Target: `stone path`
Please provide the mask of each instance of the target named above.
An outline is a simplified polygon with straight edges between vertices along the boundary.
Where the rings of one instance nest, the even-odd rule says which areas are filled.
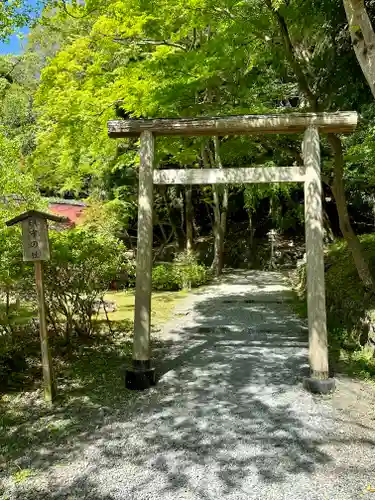
[[[225,276],[221,282],[189,296],[160,334],[167,346],[157,349],[158,369],[161,375],[158,385],[135,400],[130,407],[110,415],[63,467],[53,466],[35,488],[34,498],[51,498],[111,500],[227,500],[270,499],[343,500],[375,497],[366,487],[371,483],[375,488],[375,422],[367,410],[375,405],[371,386],[339,378],[337,391],[333,397],[314,397],[302,389],[301,380],[307,372],[307,331],[305,325],[294,316],[288,304],[288,287],[278,273],[236,272]]]

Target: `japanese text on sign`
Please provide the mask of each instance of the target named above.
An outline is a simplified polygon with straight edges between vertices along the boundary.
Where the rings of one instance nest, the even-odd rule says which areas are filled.
[[[23,257],[25,261],[48,260],[50,255],[49,254],[48,232],[47,223],[45,219],[35,217],[31,217],[22,222],[23,236]]]

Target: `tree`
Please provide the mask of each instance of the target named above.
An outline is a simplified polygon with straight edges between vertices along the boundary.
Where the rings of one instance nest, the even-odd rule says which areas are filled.
[[[307,101],[308,105],[312,111],[316,111],[327,109],[323,101],[319,92],[319,85],[314,74],[316,67],[312,64],[311,57],[309,53],[309,40],[304,40],[294,43],[286,19],[287,7],[284,14],[281,5],[275,6],[271,0],[267,0],[267,5],[278,25],[283,43],[286,56],[294,73],[300,89]],[[360,278],[367,288],[371,288],[375,285],[370,271],[368,263],[362,251],[360,243],[352,227],[347,208],[347,203],[343,178],[344,178],[344,159],[342,143],[340,137],[334,134],[327,134],[328,142],[333,152],[333,175],[330,186],[335,199],[339,217],[341,231],[347,242],[355,263]],[[316,30],[314,34],[315,42],[323,36]],[[308,55],[304,58],[297,55],[303,50],[307,51]],[[308,71],[304,68],[308,64]],[[313,87],[317,88],[316,93]]]
[[[137,0],[126,4],[126,9],[120,9],[117,2],[92,2],[88,5],[71,4],[68,16],[75,24],[74,33],[62,36],[59,50],[42,72],[41,85],[36,98],[39,121],[38,144],[33,161],[40,178],[62,189],[88,193],[95,188],[101,189],[112,172],[137,172],[137,143],[133,139],[116,142],[107,138],[106,121],[119,115],[125,117],[181,116],[270,112],[285,112],[286,108],[320,110],[334,110],[348,107],[357,109],[366,104],[367,94],[361,92],[364,81],[353,70],[353,59],[344,34],[345,14],[339,0],[322,2],[261,2],[257,0],[235,4],[227,0],[216,3],[209,0],[173,1],[145,4]],[[342,232],[349,243],[361,279],[368,280],[367,265],[355,234],[351,227],[343,183],[346,166],[344,160],[345,150],[339,137],[330,135],[328,139],[334,158],[323,141],[325,178],[336,198]],[[256,138],[247,138],[246,146],[253,154],[239,156],[236,165],[248,166],[249,155],[252,163],[300,161],[300,141],[291,138],[288,142],[277,137],[268,142],[268,150],[261,149]],[[202,161],[200,140],[183,141],[167,138],[158,142],[158,162],[160,166],[187,166]],[[217,249],[221,230],[216,201],[222,196],[214,189],[214,212]],[[56,10],[48,19],[49,29],[60,25],[65,10]],[[226,166],[234,154],[233,147],[230,154],[220,154],[221,163]],[[182,199],[167,195],[173,191],[168,187],[164,201]],[[177,235],[178,222],[171,220],[171,228]],[[221,143],[235,144],[225,138],[220,138]],[[215,165],[215,154],[211,144],[211,154]],[[169,206],[166,211],[170,220],[171,211]],[[277,152],[279,147],[283,152],[282,158]]]
[[[373,96],[375,99],[375,34],[364,0],[343,0],[343,3],[349,25],[350,34],[354,50],[359,64],[370,88]]]
[[[7,56],[0,57],[0,214],[1,224],[16,213],[26,209],[38,207],[41,202],[32,167],[27,162],[27,156],[34,150],[35,130],[35,119],[32,107],[33,95],[35,88],[35,79],[32,75],[35,67],[35,58],[31,55],[17,57]]]
[[[94,14],[91,19],[91,31],[67,44],[56,56],[42,73],[42,83],[37,99],[41,129],[34,163],[38,172],[55,185],[62,179],[61,189],[78,189],[87,182],[92,183],[113,167],[114,160],[120,163],[130,160],[135,166],[136,156],[131,141],[121,141],[117,149],[114,141],[108,140],[105,126],[106,120],[115,116],[118,111],[135,116],[214,114],[257,111],[258,101],[254,100],[254,80],[259,78],[259,73],[252,74],[249,67],[251,51],[247,44],[248,37],[256,44],[256,36],[251,36],[244,22],[240,26],[223,11],[209,2],[201,1],[201,8],[196,8],[195,2],[184,4],[180,2],[159,5],[158,10],[134,2],[126,11],[117,12],[115,18],[110,8]],[[165,140],[158,148],[160,164],[188,165],[195,161],[200,147],[197,141],[184,145],[184,160],[181,153],[181,142]],[[221,224],[215,224],[217,235],[225,225],[224,211]],[[176,32],[175,20],[177,10],[181,20]],[[236,62],[235,68],[229,63],[230,59]],[[224,204],[228,193],[224,189]],[[116,4],[109,3],[116,10]],[[239,43],[233,44],[234,37]]]
[[[33,10],[27,2],[23,0],[7,0],[0,3],[0,39],[5,40],[18,28],[22,27],[30,21]]]
[[[40,206],[40,197],[37,191],[33,175],[28,168],[20,162],[20,145],[15,141],[10,140],[0,132],[0,148],[1,152],[0,159],[0,228],[4,225],[5,221],[22,211]]]

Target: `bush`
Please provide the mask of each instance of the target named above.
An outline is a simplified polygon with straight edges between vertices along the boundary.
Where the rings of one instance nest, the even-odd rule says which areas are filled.
[[[0,357],[0,386],[7,386],[11,378],[25,369],[27,365],[26,360],[26,351],[33,343],[30,339],[30,332],[33,336],[34,329],[30,322],[35,306],[35,288],[32,268],[22,261],[22,253],[21,232],[18,228],[9,228],[0,230]]]
[[[111,283],[133,273],[133,266],[127,259],[124,246],[116,239],[107,235],[99,235],[80,229],[59,232],[50,231],[51,260],[44,263],[46,306],[49,325],[57,337],[61,335],[67,342],[71,335],[90,335],[94,328],[93,320],[97,313],[96,300],[100,301]],[[10,379],[14,380],[28,367],[35,364],[39,367],[40,353],[40,346],[36,316],[37,309],[33,265],[22,261],[22,240],[19,228],[10,228],[0,233],[0,368],[0,385],[7,385]]]
[[[83,229],[76,229],[62,232],[52,232],[50,236],[51,246],[51,259],[45,266],[45,282],[47,311],[49,322],[57,334],[63,332],[67,341],[71,333],[79,335],[90,335],[93,330],[93,318],[96,314],[95,302],[102,299],[103,295],[113,281],[126,270],[127,266],[125,255],[125,248],[119,240],[109,236],[95,234]]]
[[[198,287],[204,284],[208,281],[209,276],[208,269],[204,266],[198,263],[197,259],[194,253],[190,252],[183,252],[175,258],[174,262],[174,266],[178,269],[177,273],[180,279],[181,287],[182,288]]]
[[[152,275],[152,285],[155,290],[168,290],[172,291],[175,290],[179,290],[181,287],[180,279],[178,275],[177,270],[173,264],[160,264],[153,268]]]
[[[156,290],[171,290],[188,289],[200,286],[206,283],[209,278],[209,273],[207,268],[201,264],[198,263],[194,254],[184,252],[176,257],[173,263],[169,264],[161,264],[153,268],[152,276],[153,288]]]
[[[18,228],[9,228],[0,231],[0,297],[1,301],[0,308],[0,334],[13,334],[18,328],[20,322],[26,311],[20,307],[21,301],[32,302],[35,296],[33,280],[33,272],[32,268],[22,261],[22,253],[21,234]]]
[[[339,359],[344,360],[351,372],[359,373],[363,376],[367,369],[367,374],[375,374],[375,360],[374,356],[375,336],[375,293],[368,293],[364,288],[359,278],[350,252],[345,241],[340,241],[329,246],[325,259],[325,277],[326,289],[327,321],[330,349],[333,363],[337,363]],[[362,248],[369,261],[372,274],[375,275],[375,234],[360,236]],[[297,285],[300,295],[306,295],[306,266],[302,265],[298,268]]]

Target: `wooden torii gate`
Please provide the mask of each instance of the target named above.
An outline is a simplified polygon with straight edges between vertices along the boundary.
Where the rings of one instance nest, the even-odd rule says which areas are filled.
[[[305,380],[305,387],[314,392],[326,393],[334,389],[334,379],[329,378],[324,275],[322,196],[319,133],[348,133],[356,128],[358,118],[356,112],[339,112],[335,113],[301,113],[270,115],[247,115],[212,118],[193,118],[108,121],[109,138],[140,136],[140,151],[137,254],[133,356],[132,366],[126,370],[126,387],[130,389],[144,389],[155,383],[155,374],[151,364],[150,341],[150,319],[152,280],[153,209],[153,184],[193,184],[303,182],[305,199],[305,220],[307,271],[307,289],[310,377]],[[221,136],[268,133],[285,134],[304,132],[302,147],[303,165],[290,167],[166,170],[154,170],[154,136]]]

